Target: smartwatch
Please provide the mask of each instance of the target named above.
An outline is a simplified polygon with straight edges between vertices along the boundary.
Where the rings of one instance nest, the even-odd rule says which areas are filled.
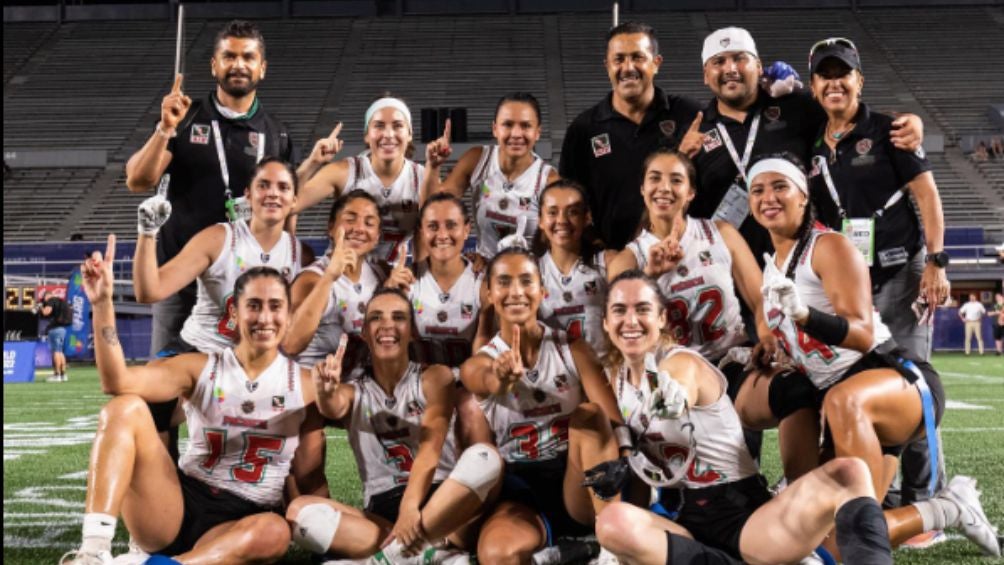
[[[949,254],[944,251],[938,251],[940,252],[926,254],[925,259],[926,263],[932,263],[939,268],[946,268],[950,262]]]

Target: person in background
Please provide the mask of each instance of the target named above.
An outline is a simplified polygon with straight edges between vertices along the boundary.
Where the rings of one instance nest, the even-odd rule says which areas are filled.
[[[982,336],[982,318],[987,313],[985,308],[981,302],[978,301],[976,293],[969,293],[969,301],[960,307],[958,312],[959,318],[963,321],[965,328],[964,348],[966,356],[970,354],[972,336],[975,335],[980,356],[984,354],[984,346]]]
[[[46,382],[65,382],[69,379],[66,373],[67,365],[64,350],[67,328],[72,322],[72,306],[62,298],[52,293],[47,293],[43,290],[36,305],[36,312],[41,318],[50,320],[46,332],[52,358],[53,375],[47,378]]]
[[[993,317],[993,335],[995,342],[996,355],[1001,356],[1004,352],[1004,294],[999,292],[995,294],[995,301],[992,307],[991,314]]]

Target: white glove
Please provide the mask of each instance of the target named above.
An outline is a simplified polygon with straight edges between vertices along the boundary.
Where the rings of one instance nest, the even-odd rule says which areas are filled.
[[[150,236],[154,236],[167,221],[171,214],[172,206],[163,194],[157,194],[144,200],[138,207],[138,223],[137,230],[140,235]]]
[[[729,349],[724,357],[718,362],[718,368],[721,369],[731,363],[737,363],[748,369],[752,367],[752,353],[753,349],[750,347],[734,347]]]
[[[648,353],[645,360],[645,371],[650,375],[655,375],[658,386],[653,390],[648,402],[648,411],[654,418],[673,419],[679,418],[685,410],[687,402],[687,394],[685,389],[667,373],[659,370],[653,353]]]
[[[794,321],[803,320],[808,316],[809,312],[808,308],[802,302],[798,294],[794,281],[785,277],[782,277],[767,283],[769,302],[780,305],[781,309],[785,316]]]
[[[526,227],[527,219],[525,215],[518,216],[516,231],[512,234],[505,237],[500,240],[497,246],[497,251],[500,252],[507,248],[516,247],[527,250],[529,250],[529,244],[524,235]]]

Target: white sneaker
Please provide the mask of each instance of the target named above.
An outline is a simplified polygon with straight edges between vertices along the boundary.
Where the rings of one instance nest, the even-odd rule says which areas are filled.
[[[96,553],[92,552],[84,552],[80,550],[76,550],[65,553],[60,560],[60,565],[113,565],[113,559],[111,553],[107,551],[101,551]]]
[[[959,517],[956,523],[948,526],[961,529],[965,536],[980,547],[985,555],[1001,557],[1001,546],[997,533],[997,529],[990,523],[983,510],[980,500],[980,492],[976,490],[976,479],[964,476],[956,476],[935,496],[947,500],[959,507]]]
[[[394,540],[386,547],[373,556],[369,562],[374,565],[465,565],[471,562],[467,553],[455,548],[438,548],[432,545],[427,545],[419,554],[408,557],[403,554],[403,547],[398,540]]]
[[[137,546],[130,536],[129,545],[129,549],[127,553],[124,553],[117,556],[112,560],[113,565],[143,565],[149,559],[150,555]]]
[[[65,382],[65,378],[63,376],[57,375],[53,375],[47,378],[46,377],[46,382],[50,383],[54,383]]]

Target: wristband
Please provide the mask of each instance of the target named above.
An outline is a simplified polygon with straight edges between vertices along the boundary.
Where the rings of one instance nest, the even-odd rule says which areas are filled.
[[[173,129],[169,131],[163,128],[163,122],[158,122],[155,129],[156,133],[162,137],[169,139],[173,138],[177,136],[177,130]]]
[[[621,449],[625,449],[629,450],[633,449],[633,442],[629,427],[622,424],[614,427],[613,431],[619,447]]]
[[[811,336],[828,345],[840,345],[845,340],[849,330],[849,322],[843,317],[822,312],[812,307],[808,307],[808,316],[802,326],[803,330]]]

